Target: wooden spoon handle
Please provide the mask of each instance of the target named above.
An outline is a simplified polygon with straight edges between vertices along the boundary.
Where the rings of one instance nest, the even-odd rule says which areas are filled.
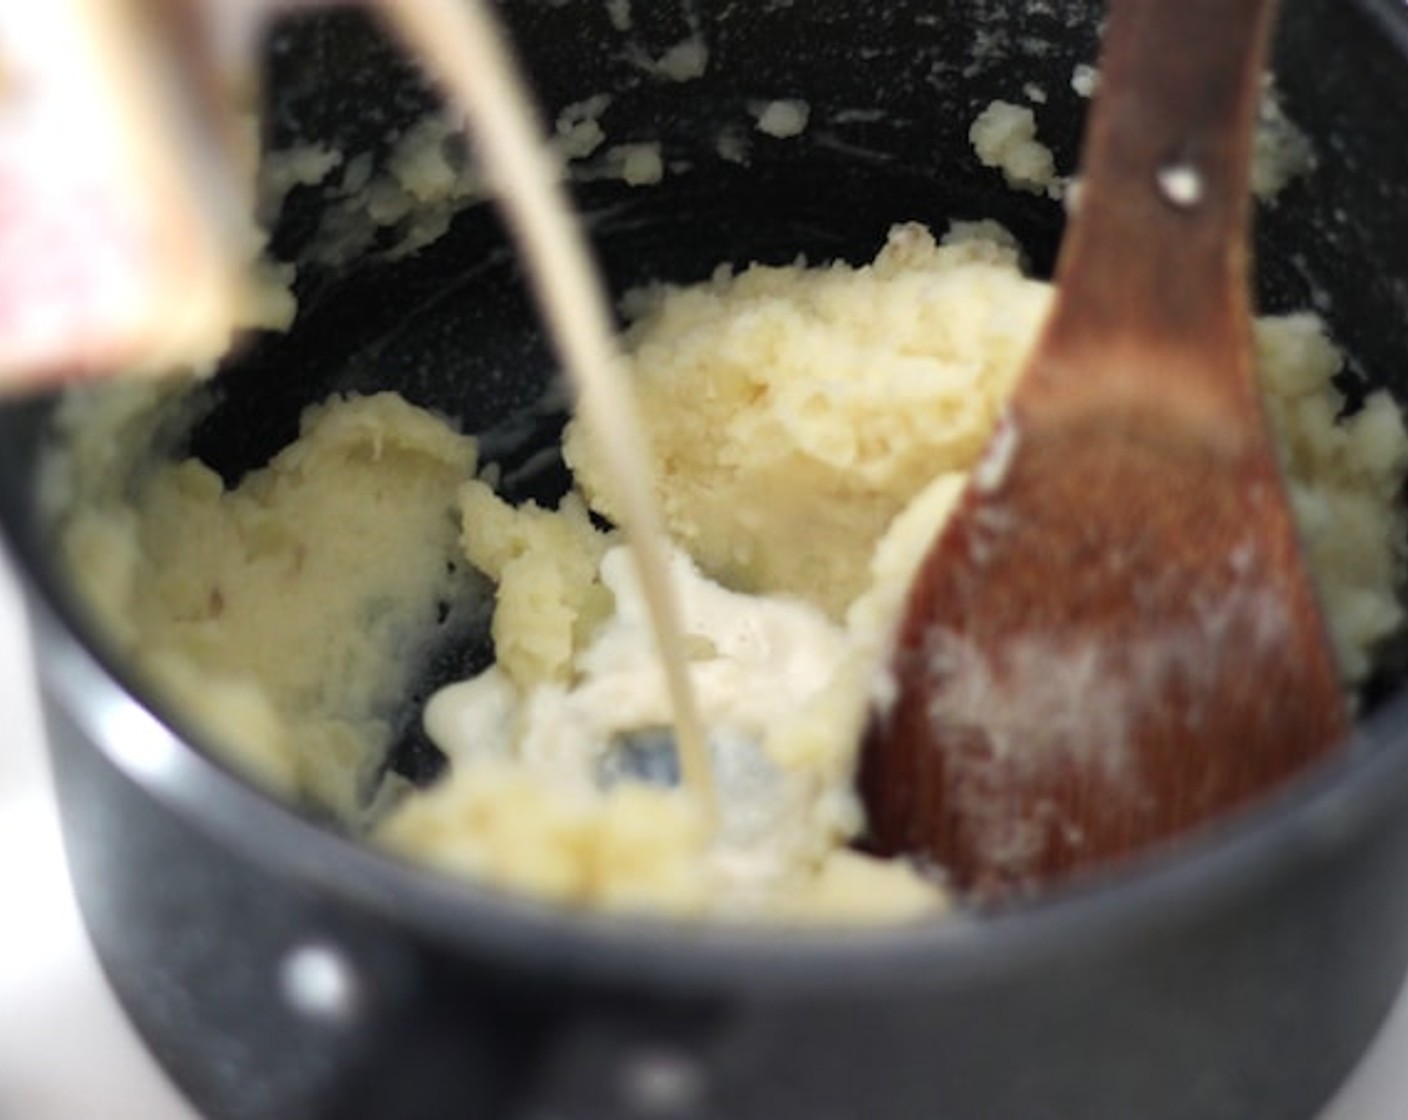
[[[1249,331],[1248,247],[1250,147],[1275,5],[1274,0],[1110,0],[1101,79],[1085,134],[1080,192],[1058,265],[1059,302],[1048,325],[1047,347],[1085,359],[1112,347],[1133,325],[1146,346],[1151,341],[1186,353],[1226,344],[1226,331]],[[1206,377],[1221,377],[1221,362],[1202,366]],[[1118,90],[1117,98],[1101,95],[1104,90]]]

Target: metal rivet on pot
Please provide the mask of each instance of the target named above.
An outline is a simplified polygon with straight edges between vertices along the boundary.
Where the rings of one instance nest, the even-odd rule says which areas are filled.
[[[665,1117],[684,1114],[697,1108],[702,1102],[705,1090],[705,1075],[697,1062],[687,1056],[671,1050],[649,1048],[626,1060],[620,1072],[620,1086],[625,1105],[636,1115]]]
[[[361,987],[357,973],[344,954],[335,947],[322,942],[310,942],[291,948],[281,960],[279,975],[280,990],[285,1001],[293,1010],[307,1018],[332,1025],[345,1025],[355,1018],[361,1002]]]

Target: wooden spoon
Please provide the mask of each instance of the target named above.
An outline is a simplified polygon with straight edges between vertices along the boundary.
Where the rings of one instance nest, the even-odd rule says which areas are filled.
[[[1079,202],[1060,255],[1056,303],[1004,419],[957,510],[920,568],[897,636],[892,701],[877,708],[863,750],[860,778],[874,851],[932,857],[958,888],[988,898],[1028,892],[1161,843],[1266,792],[1345,739],[1348,719],[1322,620],[1308,579],[1258,391],[1248,293],[1249,154],[1274,6],[1271,0],[1112,0],[1098,92],[1086,132]]]

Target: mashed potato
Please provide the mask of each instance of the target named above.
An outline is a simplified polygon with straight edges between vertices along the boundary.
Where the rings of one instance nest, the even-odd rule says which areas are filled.
[[[938,247],[920,226],[898,226],[872,265],[857,269],[841,263],[818,269],[751,267],[736,277],[727,266],[700,287],[643,292],[632,302],[637,321],[626,336],[629,363],[657,468],[657,493],[671,536],[715,579],[742,590],[789,594],[815,603],[837,620],[869,583],[868,563],[876,542],[899,511],[938,474],[967,470],[983,449],[1050,301],[1050,288],[1020,274],[1015,249],[981,238]],[[589,502],[609,517],[616,515],[588,434],[575,422],[565,435],[564,454]]]
[[[394,713],[418,669],[424,645],[449,612],[472,612],[484,599],[484,582],[456,553],[455,489],[476,468],[475,445],[440,420],[389,394],[329,402],[305,414],[300,438],[232,491],[214,471],[195,460],[130,463],[115,471],[105,458],[84,464],[82,458],[118,441],[140,447],[152,391],[121,387],[106,412],[136,416],[121,434],[85,418],[69,417],[79,494],[61,531],[66,560],[105,630],[187,717],[209,731],[257,781],[356,825],[369,813]]]
[[[115,634],[185,706],[272,784],[368,825],[377,843],[449,871],[571,905],[730,919],[838,922],[900,920],[943,910],[942,889],[909,865],[874,860],[847,850],[863,819],[851,783],[857,737],[905,587],[990,437],[1051,298],[1048,286],[1023,277],[1009,239],[972,229],[941,246],[922,227],[904,225],[867,267],[721,269],[708,284],[640,293],[626,342],[671,539],[694,677],[707,724],[720,797],[717,817],[677,784],[666,695],[631,566],[616,537],[589,514],[614,515],[588,432],[574,421],[563,444],[579,488],[555,510],[506,504],[475,470],[474,442],[392,396],[335,401],[309,415],[302,440],[232,490],[198,463],[160,464],[77,502],[63,532],[73,571]],[[1364,679],[1374,645],[1404,621],[1396,599],[1404,526],[1395,502],[1408,464],[1408,442],[1397,406],[1381,392],[1348,417],[1333,380],[1342,362],[1316,317],[1262,319],[1256,334],[1267,400],[1347,687]],[[379,813],[397,791],[377,782],[388,707],[409,681],[416,646],[445,604],[475,593],[470,567],[495,585],[495,667],[432,698],[426,727],[451,760],[446,780]]]

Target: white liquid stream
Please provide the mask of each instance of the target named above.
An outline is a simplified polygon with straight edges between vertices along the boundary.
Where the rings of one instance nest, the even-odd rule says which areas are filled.
[[[563,363],[576,385],[579,409],[604,461],[621,510],[670,693],[683,780],[711,812],[714,808],[714,786],[707,741],[685,659],[680,607],[670,580],[664,534],[634,400],[625,385],[611,317],[582,235],[561,182],[560,168],[543,142],[532,101],[483,0],[384,0],[382,6],[409,47],[424,61],[471,123],[487,174],[525,259],[541,312]]]

